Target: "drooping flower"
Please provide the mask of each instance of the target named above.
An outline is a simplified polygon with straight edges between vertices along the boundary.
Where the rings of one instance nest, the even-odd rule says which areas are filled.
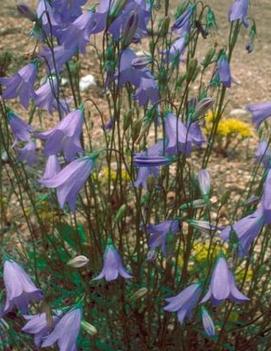
[[[200,220],[188,219],[187,221],[189,224],[190,225],[202,232],[208,234],[209,234],[216,231],[220,231],[224,228],[211,224],[210,222],[204,220]]]
[[[68,24],[75,20],[77,18],[82,14],[82,11],[81,6],[82,6],[88,1],[86,0],[55,0],[52,2],[52,6],[57,14],[58,14],[61,20],[64,24]]]
[[[150,176],[157,177],[158,177],[159,173],[159,167],[152,166],[148,166],[146,167],[139,167],[136,180],[135,179],[134,186],[136,187],[140,187],[147,188],[147,181]],[[135,157],[140,155],[145,156],[159,156],[163,155],[164,148],[163,141],[164,140],[159,140],[158,142],[153,145],[143,152],[135,155]]]
[[[17,149],[18,153],[18,159],[23,162],[23,161],[27,163],[29,166],[33,166],[37,161],[36,149],[36,145],[35,141],[31,140],[29,140],[27,144],[24,147],[20,148]]]
[[[117,279],[119,275],[124,278],[129,279],[133,277],[128,273],[123,265],[122,259],[118,251],[110,240],[107,245],[104,253],[103,262],[103,267],[101,273],[93,280],[98,280],[103,278],[107,281],[111,281]]]
[[[45,84],[44,84],[36,91],[35,92],[35,96],[34,98],[36,106],[42,109],[48,111],[51,115],[56,105],[57,92],[58,90],[58,85],[57,78],[53,76],[49,76]]]
[[[217,65],[217,73],[219,77],[220,82],[226,87],[228,88],[231,87],[231,80],[232,82],[230,66],[228,60],[228,59],[225,53],[223,53],[218,60]]]
[[[198,180],[200,191],[203,197],[204,198],[209,195],[211,188],[211,182],[209,174],[207,170],[208,169],[201,169],[198,174]]]
[[[260,124],[266,120],[267,118],[271,116],[271,101],[269,102],[265,102],[261,103],[253,104],[248,105],[246,108],[252,115],[252,122],[255,124],[256,128],[259,128]]]
[[[15,139],[14,144],[14,145],[19,141],[24,141],[26,142],[30,140],[30,134],[33,130],[31,126],[25,122],[11,111],[9,111],[7,115],[9,124]]]
[[[52,49],[50,49],[47,47],[43,47],[41,51],[39,52],[39,56],[45,63],[47,70],[50,74],[58,72],[60,72],[64,69],[64,65],[70,60],[75,53],[76,52],[76,48],[72,46],[74,42],[72,42],[70,47],[65,47],[64,45],[60,45],[56,46]]]
[[[66,202],[71,210],[71,211],[75,211],[76,205],[76,201],[78,194],[84,185],[88,178],[95,165],[95,160],[98,156],[96,153],[91,155],[82,157],[75,160],[70,163],[59,172],[53,177],[49,179],[43,179],[41,182],[43,185],[49,188],[56,188],[58,201],[61,208],[64,208]]]
[[[248,18],[247,20],[249,1],[247,0],[235,0],[231,7],[230,6],[229,15],[229,21],[231,22],[239,20],[247,27],[248,27]]]
[[[265,180],[263,192],[263,196],[262,197],[261,202],[263,213],[264,220],[265,224],[270,224],[271,222],[271,170],[268,170],[268,172],[267,176]]]
[[[0,78],[0,84],[6,87],[2,95],[3,99],[10,99],[18,97],[23,107],[27,109],[29,104],[30,99],[34,97],[34,83],[36,78],[37,72],[37,68],[35,63],[29,63],[9,78],[3,77]]]
[[[53,346],[56,342],[60,351],[76,351],[77,349],[76,344],[77,338],[79,334],[81,325],[82,313],[81,308],[77,307],[72,309],[63,315],[56,324],[54,328],[50,334],[44,338],[42,343],[42,347],[48,347]]]
[[[198,302],[201,292],[201,287],[199,283],[194,283],[189,286],[183,290],[177,295],[173,297],[164,299],[169,303],[164,308],[165,311],[173,312],[177,312],[177,316],[180,323],[183,324],[185,320],[191,318],[192,312],[192,311],[196,306]]]
[[[215,327],[214,323],[207,310],[207,309],[202,306],[201,309],[201,314],[203,327],[207,335],[212,337],[216,335]]]
[[[148,178],[151,176],[155,177],[155,178],[159,176],[159,168],[157,167],[139,167],[136,180],[134,182],[134,186],[138,188],[140,187],[147,188],[147,186]]]
[[[56,155],[50,155],[46,163],[45,171],[41,179],[39,180],[41,181],[52,178],[60,172],[61,168],[59,164],[58,159]]]
[[[153,105],[157,104],[159,101],[159,92],[158,87],[154,79],[150,78],[142,78],[139,86],[135,93],[135,100],[137,100],[140,106],[146,106],[149,102]]]
[[[63,151],[65,159],[69,161],[73,159],[77,153],[82,151],[82,147],[80,141],[80,136],[82,132],[83,120],[83,114],[81,108],[70,113],[64,118],[53,128],[46,132],[38,133],[37,136],[42,139],[46,142],[45,146],[44,151],[47,156],[51,155],[55,155]]]
[[[75,21],[66,28],[61,35],[61,41],[65,49],[72,50],[78,50],[82,53],[85,53],[86,46],[89,42],[90,30],[90,25],[92,20],[93,12],[91,11],[87,11],[80,16],[74,20]]]
[[[43,27],[42,28],[39,32],[39,39],[44,40],[46,36],[50,36],[52,35],[57,36],[58,32],[61,31],[61,20],[59,16],[55,11],[50,2],[46,0],[39,0],[38,3],[36,11],[38,19],[39,19],[38,24],[38,25]]]
[[[172,31],[175,31],[179,33],[179,34],[183,34],[189,32],[191,27],[192,19],[192,15],[195,8],[195,6],[190,4],[187,8],[177,19],[174,23],[172,27],[171,26]]]
[[[148,244],[151,250],[153,250],[159,247],[160,247],[163,253],[163,255],[166,255],[167,251],[167,239],[169,235],[175,235],[180,229],[180,224],[178,220],[167,220],[158,224],[148,224],[146,228],[147,232],[150,234],[150,238]]]
[[[226,226],[221,233],[221,238],[224,240],[229,241],[232,230],[234,231],[237,236],[238,240],[238,252],[241,257],[247,255],[250,247],[252,243],[260,232],[264,224],[265,220],[264,213],[264,209],[260,206],[255,212],[243,218],[235,223],[231,226]]]
[[[135,154],[133,158],[133,164],[137,167],[154,167],[165,166],[170,164],[174,161],[173,160],[171,157],[167,156],[152,156],[139,154]]]
[[[14,308],[18,308],[23,314],[27,314],[29,304],[33,302],[37,302],[43,299],[43,294],[41,290],[36,287],[29,276],[19,264],[12,260],[8,259],[4,263],[4,269],[3,276],[6,294],[6,300],[5,305],[3,311],[4,314],[8,313],[14,309]]]
[[[268,169],[271,167],[271,151],[267,142],[263,140],[259,142],[259,144],[255,154],[256,158],[257,161],[262,163],[265,168]]]
[[[42,344],[44,337],[48,336],[58,319],[58,317],[54,316],[53,316],[51,321],[48,320],[46,313],[40,313],[42,314],[30,315],[24,315],[24,317],[27,321],[23,328],[21,330],[26,333],[30,334],[34,336],[34,342],[36,346],[36,347],[40,348]]]
[[[142,78],[152,78],[152,76],[147,68],[138,69],[134,68],[133,64],[133,60],[138,57],[137,56],[132,49],[128,48],[126,48],[126,49],[122,51],[120,59],[120,66],[119,70],[120,71],[115,74],[115,78],[117,78],[120,86],[124,86],[126,83],[130,83],[136,87],[138,88],[140,86],[140,82]]]
[[[150,17],[150,10],[148,5],[145,0],[127,0],[121,12],[112,23],[109,27],[108,30],[112,35],[115,40],[119,40],[122,37],[128,36],[126,31],[127,27],[126,25],[126,21],[129,17],[131,13],[134,13],[136,18],[136,27],[132,29],[134,34],[132,37],[136,37],[138,41],[143,36],[147,34],[147,27],[148,21]]]
[[[231,271],[229,270],[228,265],[224,257],[220,256],[217,260],[215,267],[212,274],[211,280],[208,291],[201,301],[201,303],[206,303],[209,299],[215,305],[220,304],[223,300],[229,299],[234,302],[244,302],[250,300],[246,296],[241,293],[236,287],[234,277]]]
[[[176,154],[181,152],[185,154],[190,154],[192,150],[192,144],[186,127],[182,121],[176,117],[173,113],[168,113],[164,119],[164,124],[165,132],[167,140],[166,152],[171,155]]]
[[[187,44],[187,39],[185,35],[176,39],[171,45],[169,49],[170,50],[163,52],[166,54],[167,60],[167,61],[174,62],[175,62],[176,59],[178,59],[178,64],[180,59],[183,55]]]

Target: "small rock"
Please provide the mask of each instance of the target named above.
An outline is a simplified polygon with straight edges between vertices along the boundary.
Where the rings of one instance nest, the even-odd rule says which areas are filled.
[[[232,117],[242,117],[247,115],[248,113],[245,109],[241,109],[242,108],[238,109],[235,109],[231,110],[230,115]]]
[[[86,91],[89,87],[97,85],[96,84],[96,83],[95,79],[93,75],[89,74],[90,75],[87,75],[81,78],[79,83],[79,87],[81,92]]]

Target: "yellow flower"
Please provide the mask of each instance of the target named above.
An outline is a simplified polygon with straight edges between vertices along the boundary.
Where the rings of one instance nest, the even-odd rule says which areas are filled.
[[[240,120],[236,118],[222,118],[219,123],[218,126],[217,131],[217,135],[223,137],[228,137],[235,136],[233,137],[239,136],[243,139],[251,137],[254,135],[252,127],[247,123]],[[205,127],[207,134],[211,131],[212,125],[216,116],[211,113],[213,112],[209,112],[206,116],[206,125]]]
[[[108,167],[104,167],[101,171],[101,176],[105,178],[107,180],[109,177],[109,169]],[[128,172],[124,169],[122,169],[121,172],[122,179],[127,180],[125,181],[130,181],[130,178]],[[111,168],[111,180],[116,180],[117,176],[117,171]]]

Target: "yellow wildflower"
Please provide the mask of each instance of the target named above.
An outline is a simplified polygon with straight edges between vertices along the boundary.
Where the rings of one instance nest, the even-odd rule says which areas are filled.
[[[217,135],[223,137],[239,136],[243,139],[251,137],[254,135],[252,127],[247,123],[240,120],[236,118],[222,118],[218,124]],[[206,125],[205,127],[207,134],[211,131],[212,125],[214,121],[215,117],[212,113],[213,112],[209,112],[206,117]]]

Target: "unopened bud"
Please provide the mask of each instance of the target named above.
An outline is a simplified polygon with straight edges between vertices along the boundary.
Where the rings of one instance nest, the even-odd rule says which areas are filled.
[[[30,8],[28,5],[22,2],[19,2],[17,5],[17,9],[20,15],[28,19],[33,22],[35,22],[37,18],[35,13]]]
[[[203,169],[199,171],[198,175],[198,179],[200,191],[204,199],[207,197],[208,198],[210,192],[211,186],[211,182],[209,174],[207,170],[205,169]]]
[[[147,294],[148,292],[147,288],[144,287],[139,289],[132,295],[131,299],[132,297],[132,300],[136,300],[141,298]]]
[[[195,117],[198,118],[200,116],[204,116],[213,105],[214,104],[214,100],[211,98],[207,97],[205,98],[204,98],[200,101],[197,103],[195,111]]]
[[[152,60],[150,56],[144,55],[146,56],[139,56],[135,58],[132,60],[132,64],[133,68],[138,69],[142,69],[146,67],[146,66],[152,62]]]
[[[211,63],[213,58],[214,58],[216,51],[214,48],[211,48],[207,53],[204,59],[203,58],[203,62],[201,63],[205,69],[210,63]]]
[[[81,321],[81,326],[83,330],[87,333],[92,336],[97,334],[97,329],[91,324],[86,321]]]
[[[167,17],[164,17],[161,23],[160,28],[160,33],[159,33],[161,37],[163,37],[167,35],[169,28],[170,20],[169,16],[165,16]]]
[[[67,266],[68,265],[74,268],[80,268],[86,265],[89,261],[90,260],[86,257],[82,255],[79,255],[72,259],[67,262]]]
[[[198,64],[197,59],[192,59],[189,64],[187,72],[187,80],[190,81],[195,79],[195,76],[197,72],[197,66]]]
[[[131,11],[124,26],[123,35],[123,47],[126,47],[131,43],[136,32],[138,27],[139,17],[137,12],[135,11]]]
[[[123,218],[125,214],[127,209],[127,205],[125,204],[123,204],[118,210],[115,217],[115,221],[118,222]]]
[[[134,143],[138,138],[139,137],[142,125],[142,121],[141,120],[137,120],[133,125],[132,132],[132,139]]]

